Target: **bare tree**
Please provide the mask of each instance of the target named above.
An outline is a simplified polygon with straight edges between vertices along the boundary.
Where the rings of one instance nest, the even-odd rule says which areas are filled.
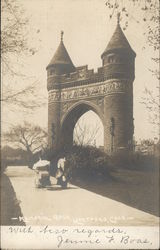
[[[25,14],[25,12],[22,7],[20,2],[13,0],[2,0],[1,11],[1,48],[2,70],[2,91],[1,102],[13,106],[14,105],[20,106],[24,109],[31,109],[39,107],[40,103],[35,99],[35,95],[38,89],[39,81],[34,81],[26,86],[21,85],[21,89],[13,88],[13,81],[17,81],[21,82],[25,79],[30,80],[29,77],[22,73],[20,69],[20,65],[17,61],[23,57],[33,55],[38,51],[34,48],[33,48],[29,42],[29,21]],[[38,29],[36,33],[40,33]],[[27,95],[27,101],[26,97]]]
[[[43,150],[47,145],[47,133],[45,130],[38,126],[34,126],[31,124],[27,122],[24,122],[24,125],[19,125],[12,127],[12,129],[8,132],[4,133],[3,138],[4,142],[8,144],[10,144],[15,147],[21,148],[27,152],[29,159],[33,160],[32,159],[34,154],[39,151]]]
[[[76,125],[74,129],[74,144],[77,144],[81,146],[88,145],[96,145],[96,137],[98,133],[100,128],[98,124],[98,123],[93,124],[92,128],[87,124],[85,122],[83,118],[81,121],[79,120]]]
[[[46,97],[39,95],[38,102],[37,99],[37,94],[38,90],[37,90],[39,85],[39,81],[34,81],[32,83],[20,90],[16,90],[12,88],[8,87],[6,87],[1,98],[1,102],[3,102],[3,104],[10,105],[10,110],[14,110],[15,112],[15,108],[14,108],[15,106],[17,110],[19,109],[24,112],[27,112],[28,114],[28,110],[33,111],[37,108],[41,107],[41,106],[46,104]]]
[[[3,74],[5,73],[9,73],[13,75],[18,75],[20,74],[14,71],[14,66],[11,61],[12,56],[18,57],[25,54],[29,54],[28,53],[33,55],[36,51],[36,49],[31,47],[31,46],[28,41],[28,28],[29,20],[26,18],[25,13],[20,3],[15,0],[2,0],[1,13],[2,18],[1,29],[1,54],[3,66]]]
[[[159,96],[154,97],[156,96],[153,93],[153,91],[148,89],[149,88],[145,88],[144,92],[144,96],[142,97],[142,101],[141,103],[145,105],[145,106],[148,111],[150,124],[151,122],[154,125],[158,125],[159,127],[160,123],[159,115],[160,111],[160,107]]]
[[[121,20],[122,18],[124,22],[123,30],[127,29],[131,20],[139,24],[145,23],[147,28],[148,29],[144,30],[144,35],[146,35],[146,41],[148,42],[149,46],[153,46],[154,50],[158,50],[160,46],[159,43],[159,29],[160,31],[159,23],[160,19],[159,10],[159,1],[157,0],[129,0],[123,1],[111,0],[107,0],[106,3],[107,8],[110,10],[110,16],[108,17],[112,18],[115,14],[120,13]]]
[[[160,107],[159,98],[160,90],[160,86],[156,83],[159,83],[160,77],[159,63],[160,63],[159,53],[160,45],[160,15],[159,0],[127,0],[123,1],[111,0],[107,0],[106,3],[107,8],[110,10],[110,18],[112,18],[115,14],[120,13],[121,18],[124,22],[123,30],[127,29],[131,20],[134,21],[140,25],[145,24],[144,34],[146,38],[146,42],[153,50],[153,55],[151,59],[155,64],[155,68],[149,69],[154,77],[154,84],[157,84],[156,87],[159,93],[157,97],[154,95],[152,90],[147,87],[145,88],[141,103],[145,106],[148,111],[149,117],[149,121],[153,124],[155,124],[159,126],[160,122],[159,117]],[[147,48],[144,44],[143,49]]]

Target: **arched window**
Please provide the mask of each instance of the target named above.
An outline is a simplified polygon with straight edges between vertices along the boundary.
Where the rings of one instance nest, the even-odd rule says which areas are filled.
[[[109,56],[108,59],[108,63],[112,63],[115,62],[115,57],[113,56]]]
[[[50,71],[50,75],[56,74],[55,73],[55,69],[51,69]]]

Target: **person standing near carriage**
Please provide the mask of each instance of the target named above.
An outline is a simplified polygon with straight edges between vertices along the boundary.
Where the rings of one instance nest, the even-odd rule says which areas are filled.
[[[57,167],[56,177],[57,181],[57,185],[61,185],[63,187],[67,187],[67,179],[65,175],[65,174],[66,158],[64,157],[65,158],[61,158],[58,160]]]

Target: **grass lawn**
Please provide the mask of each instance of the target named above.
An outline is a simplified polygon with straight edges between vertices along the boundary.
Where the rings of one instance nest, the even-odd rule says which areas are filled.
[[[118,168],[111,171],[111,176],[107,177],[101,175],[90,178],[87,177],[82,179],[78,178],[72,181],[72,183],[83,188],[101,195],[123,203],[130,206],[146,212],[154,215],[159,216],[159,171],[157,170],[150,171],[142,170],[137,170],[131,169],[133,170]]]

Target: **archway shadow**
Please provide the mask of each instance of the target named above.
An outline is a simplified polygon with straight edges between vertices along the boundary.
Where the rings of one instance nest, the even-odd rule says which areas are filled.
[[[141,171],[133,170],[120,169],[112,172],[111,176],[95,176],[92,178],[82,178],[78,177],[71,181],[72,184],[79,186],[79,187],[95,193],[103,196],[117,201],[125,204],[134,208],[138,209],[156,216],[159,216],[159,193],[158,189],[159,185],[159,178],[156,172],[145,172]]]

